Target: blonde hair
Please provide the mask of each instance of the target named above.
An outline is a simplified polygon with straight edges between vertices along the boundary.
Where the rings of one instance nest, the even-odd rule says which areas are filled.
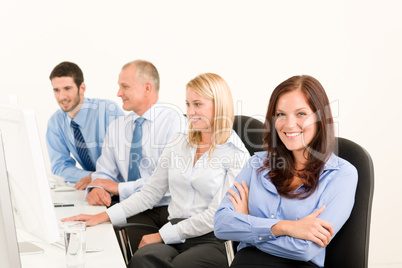
[[[224,79],[218,75],[213,73],[205,73],[199,75],[187,83],[186,88],[193,90],[201,96],[214,102],[214,108],[213,141],[209,149],[209,155],[212,154],[217,145],[225,143],[231,135],[233,126],[234,116],[234,106],[231,91],[228,85]],[[201,140],[201,132],[193,129],[191,123],[189,123],[189,132],[188,136],[190,145],[197,146]]]

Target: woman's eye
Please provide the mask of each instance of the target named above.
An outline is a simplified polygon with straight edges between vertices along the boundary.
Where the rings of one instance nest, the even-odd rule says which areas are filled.
[[[282,113],[278,113],[277,112],[276,117],[279,117],[286,116]]]
[[[189,107],[189,103],[186,102],[186,106]]]
[[[198,107],[202,104],[199,103],[195,103],[195,106]]]
[[[303,116],[307,114],[303,112],[299,112],[298,114],[299,116]]]

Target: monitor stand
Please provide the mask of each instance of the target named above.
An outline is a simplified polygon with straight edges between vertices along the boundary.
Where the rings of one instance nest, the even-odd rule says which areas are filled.
[[[19,251],[21,255],[38,254],[45,252],[43,251],[45,250],[29,242],[20,242],[18,243],[19,249]]]

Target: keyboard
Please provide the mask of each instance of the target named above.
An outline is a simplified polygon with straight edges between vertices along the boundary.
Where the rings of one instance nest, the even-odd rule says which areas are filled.
[[[89,243],[86,243],[86,253],[99,252],[103,251],[104,250],[100,248],[93,245]],[[58,241],[52,244],[53,245],[61,249],[65,250],[65,246],[64,241]]]

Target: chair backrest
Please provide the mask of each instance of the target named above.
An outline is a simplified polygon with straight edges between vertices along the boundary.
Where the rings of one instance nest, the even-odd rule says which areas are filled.
[[[337,146],[335,152],[338,156],[346,160],[356,167],[358,174],[358,182],[355,199],[355,203],[351,213],[350,217],[341,229],[329,244],[326,250],[325,267],[332,268],[332,267],[353,268],[364,268],[368,267],[369,238],[370,232],[370,227],[372,204],[374,188],[374,169],[372,160],[369,154],[364,148],[349,140],[342,138],[337,138],[336,141]]]
[[[236,132],[245,145],[251,156],[256,152],[263,150],[262,142],[263,134],[263,123],[257,119],[248,116],[240,115],[236,115],[234,121],[233,128]]]

